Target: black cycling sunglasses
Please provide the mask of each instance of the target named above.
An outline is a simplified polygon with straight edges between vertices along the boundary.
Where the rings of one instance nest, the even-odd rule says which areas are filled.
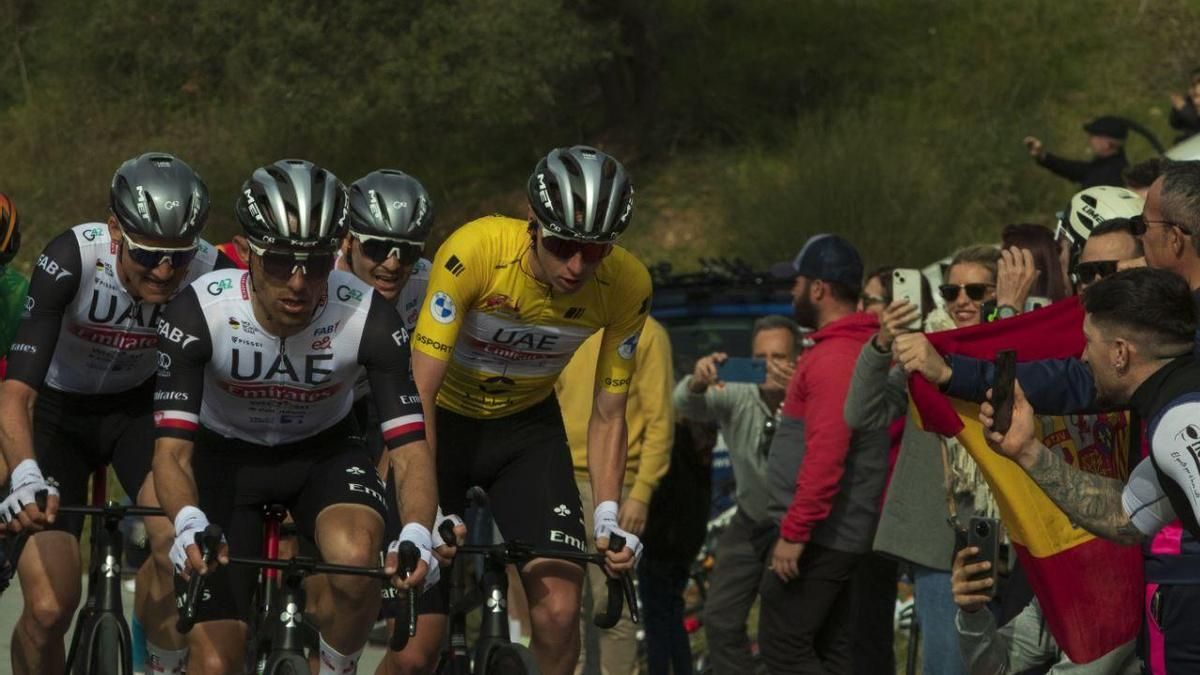
[[[362,253],[367,258],[376,263],[383,263],[390,257],[394,255],[402,266],[410,266],[416,263],[420,258],[423,252],[423,245],[414,242],[351,232],[351,236],[359,242]]]
[[[959,297],[961,292],[964,290],[970,300],[978,302],[984,300],[989,289],[994,288],[996,284],[980,283],[970,283],[966,284],[943,284],[938,287],[941,296],[945,302],[955,302]]]
[[[1118,260],[1097,260],[1099,261],[1082,262],[1077,264],[1072,276],[1076,284],[1089,284],[1095,281],[1112,275],[1116,273],[1118,264]]]
[[[1177,224],[1169,221],[1161,220],[1147,220],[1140,214],[1129,218],[1130,232],[1135,236],[1143,236],[1149,229],[1151,225],[1159,224],[1184,229]]]
[[[298,271],[306,277],[327,277],[333,269],[336,261],[335,253],[331,251],[313,252],[299,252],[264,249],[251,241],[250,250],[261,259],[264,272],[267,276],[280,281],[287,281]]]
[[[142,245],[135,242],[122,230],[122,236],[124,247],[132,261],[139,266],[149,269],[154,269],[166,262],[174,269],[180,269],[190,264],[197,254],[198,250],[197,243],[187,247],[154,247]]]

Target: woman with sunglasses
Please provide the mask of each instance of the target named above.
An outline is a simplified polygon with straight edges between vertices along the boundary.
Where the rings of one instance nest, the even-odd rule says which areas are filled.
[[[159,337],[157,323],[162,306],[182,285],[215,268],[217,252],[199,237],[209,212],[209,194],[203,181],[186,163],[166,153],[149,153],[124,162],[113,176],[109,194],[111,215],[107,223],[81,224],[52,239],[36,261],[22,321],[9,356],[8,377],[0,391],[0,444],[12,471],[10,506],[25,510],[18,517],[19,526],[41,530],[24,550],[18,569],[27,603],[12,637],[15,672],[51,672],[63,669],[63,638],[80,597],[79,518],[54,517],[61,498],[52,497],[44,514],[38,511],[32,495],[56,479],[63,505],[85,504],[88,479],[96,468],[110,464],[126,492],[143,505],[156,506],[150,473],[153,448],[153,388]],[[182,639],[173,630],[175,609],[171,595],[172,575],[167,556],[171,540],[170,524],[163,519],[146,519],[153,555],[139,571],[135,614],[146,630],[151,657],[168,666],[178,662]]]
[[[422,256],[424,243],[433,228],[434,206],[426,190],[417,179],[400,171],[387,169],[372,172],[349,186],[350,223],[336,267],[352,273],[395,306],[408,330],[413,328],[428,285],[430,262]],[[432,671],[445,633],[448,609],[444,593],[428,592],[421,595],[418,608],[418,625],[416,635],[401,652],[388,650],[376,671],[378,675],[424,673]],[[380,477],[386,484],[385,500],[389,506],[384,541],[392,541],[400,535],[402,524],[396,505],[396,494],[379,422],[379,415],[369,394],[369,384],[364,377],[359,380],[355,412],[365,435],[368,451],[375,457]],[[383,589],[383,613],[388,619],[388,635],[399,607],[397,594],[390,587]],[[327,588],[322,582],[311,586],[309,591],[316,603]]]
[[[461,512],[468,486],[486,485],[495,517],[504,538],[561,550],[583,550],[592,539],[603,552],[613,531],[627,539],[625,550],[607,552],[610,571],[630,570],[641,542],[617,524],[626,460],[625,408],[637,345],[649,308],[651,285],[647,268],[625,249],[614,244],[631,223],[633,189],[624,167],[615,159],[592,147],[557,148],[540,160],[526,184],[531,215],[528,220],[489,216],[462,226],[443,243],[434,260],[429,287],[413,339],[413,374],[422,393],[438,392],[435,431],[440,499],[445,512]],[[531,650],[545,674],[573,673],[580,649],[579,617],[583,570],[576,564],[537,559],[521,571],[533,623]],[[595,498],[594,529],[586,532],[570,451],[553,385],[582,341],[604,330],[595,376],[596,388],[588,421],[588,465]]]
[[[954,465],[954,474],[965,477],[953,489],[956,507],[962,514],[981,507],[989,499],[971,477],[976,473],[966,454],[944,445],[938,436],[924,431],[912,417],[907,418],[892,477],[887,489],[874,544],[874,551],[908,562],[914,571],[916,609],[920,619],[924,673],[931,675],[958,675],[964,673],[954,626],[955,608],[950,591],[950,563],[955,544],[953,529],[943,526],[949,517],[943,455]],[[880,317],[881,330],[859,353],[845,407],[846,422],[852,429],[864,431],[887,429],[898,419],[905,418],[908,408],[907,376],[899,365],[893,365],[893,351],[913,320],[921,318],[921,308],[901,301],[889,304]],[[926,330],[956,329],[981,323],[981,303],[993,296],[999,251],[991,246],[973,246],[955,253],[947,273],[947,283],[938,288],[947,306],[928,314]]]

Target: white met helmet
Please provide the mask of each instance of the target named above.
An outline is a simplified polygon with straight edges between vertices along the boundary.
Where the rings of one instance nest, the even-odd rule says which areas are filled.
[[[1107,220],[1120,217],[1129,218],[1141,214],[1144,204],[1143,198],[1128,189],[1110,186],[1094,186],[1076,193],[1072,198],[1069,206],[1059,223],[1056,238],[1066,237],[1073,251],[1079,251],[1095,227],[1100,223]]]

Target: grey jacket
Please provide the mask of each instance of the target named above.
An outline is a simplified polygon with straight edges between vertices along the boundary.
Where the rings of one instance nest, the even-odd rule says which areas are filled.
[[[774,414],[763,401],[757,385],[749,383],[726,383],[722,388],[710,387],[702,394],[693,394],[688,387],[692,379],[690,375],[683,378],[674,389],[673,398],[677,416],[693,420],[717,423],[729,447],[736,487],[735,500],[740,511],[757,523],[766,521],[768,492],[766,480],[767,464],[764,436],[765,422]]]
[[[948,521],[944,472],[939,436],[921,430],[910,416],[906,423],[899,453],[888,489],[874,542],[875,550],[936,570],[950,571],[955,543],[954,532]],[[899,367],[890,368],[891,355],[878,353],[870,340],[861,351],[854,370],[844,412],[847,424],[854,430],[887,429],[893,420],[908,413],[907,377]],[[957,503],[960,521],[967,522],[971,514],[971,503]]]
[[[970,613],[957,610],[956,622],[960,649],[968,675],[1006,675],[1010,673],[1019,673],[1053,664],[1048,673],[1055,675],[1136,675],[1142,671],[1135,650],[1135,642],[1131,641],[1086,664],[1073,664],[1061,651],[1046,627],[1038,603],[1034,600],[1006,625],[997,629],[994,616],[986,608]]]

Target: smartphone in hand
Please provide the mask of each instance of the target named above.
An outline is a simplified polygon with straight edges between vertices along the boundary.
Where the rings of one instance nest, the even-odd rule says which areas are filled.
[[[892,271],[892,300],[905,300],[917,308],[922,315],[924,311],[922,305],[922,276],[920,270],[905,268],[898,268]],[[919,316],[904,327],[911,331],[921,331],[921,322]]]
[[[766,383],[766,369],[765,360],[742,357],[730,357],[717,366],[717,378],[723,382],[743,382],[759,384]]]
[[[967,545],[978,548],[979,552],[969,562],[973,564],[987,561],[991,564],[989,569],[971,576],[970,580],[974,581],[989,578],[993,580],[991,587],[977,591],[982,594],[994,597],[997,583],[997,567],[999,552],[1000,524],[997,519],[978,516],[973,516],[969,522],[967,534]]]
[[[997,353],[994,363],[994,375],[992,388],[991,401],[994,410],[992,430],[1002,434],[1006,433],[1011,425],[1014,399],[1014,390],[1016,378],[1016,356],[1014,350],[1002,350]]]

